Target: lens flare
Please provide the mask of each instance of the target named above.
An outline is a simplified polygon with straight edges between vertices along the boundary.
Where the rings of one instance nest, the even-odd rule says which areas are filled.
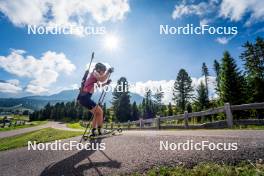
[[[109,50],[115,50],[119,48],[119,40],[117,36],[111,34],[110,36],[110,34],[106,36],[104,42],[105,48]]]

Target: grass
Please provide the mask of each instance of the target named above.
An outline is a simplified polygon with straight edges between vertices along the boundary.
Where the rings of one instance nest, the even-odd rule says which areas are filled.
[[[81,126],[79,122],[70,122],[72,123],[68,123],[65,125],[69,128],[76,129],[83,129],[84,131],[85,128]]]
[[[239,129],[254,130],[264,130],[264,125],[236,125],[231,129]]]
[[[13,120],[20,120],[29,121],[29,116],[27,115],[13,115],[11,116],[15,119]]]
[[[9,115],[2,115],[0,116],[0,120],[2,120],[5,116],[9,116],[13,118],[13,120],[18,120],[29,121],[29,116],[27,115],[22,115],[13,114]]]
[[[0,139],[0,151],[6,150],[27,146],[29,140],[30,141],[36,141],[36,143],[42,143],[56,140],[60,139],[64,139],[80,135],[82,134],[82,132],[70,131],[61,130],[50,128],[46,128],[44,129],[43,129],[22,134],[14,136],[3,138]]]
[[[192,168],[188,168],[183,166],[171,167],[164,167],[154,168],[142,174],[143,173],[139,173],[131,174],[134,176],[139,176],[143,175],[148,176],[264,176],[264,164],[258,164],[254,165],[242,163],[235,166],[225,165],[216,164],[212,163],[202,163],[197,165]]]
[[[47,121],[33,121],[28,124],[15,126],[0,128],[0,132],[4,131],[8,131],[18,129],[32,127],[40,125],[43,125],[47,123]]]

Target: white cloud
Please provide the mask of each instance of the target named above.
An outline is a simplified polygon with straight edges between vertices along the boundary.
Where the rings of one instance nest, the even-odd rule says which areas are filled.
[[[130,8],[127,0],[61,0],[57,1],[53,0],[30,0],[32,1],[24,0],[2,0],[0,3],[0,11],[4,13],[14,25],[18,26],[31,25],[43,25],[54,24],[67,26],[72,25],[82,26],[86,23],[90,23],[94,21],[100,23],[107,21],[115,21],[124,19],[126,13],[129,12]]]
[[[174,19],[178,19],[183,17],[184,16],[196,15],[200,17],[201,21],[200,23],[204,23],[203,19],[206,17],[206,18],[210,18],[210,20],[215,20],[219,18],[229,19],[236,22],[245,20],[245,25],[248,26],[261,21],[264,21],[264,1],[262,0],[240,0],[239,2],[236,0],[209,0],[206,2],[201,2],[197,4],[191,1],[190,2],[184,1],[183,0],[181,4],[176,5],[174,10],[172,13],[172,18]],[[247,19],[247,15],[248,13],[249,17]]]
[[[264,27],[259,29],[253,34],[261,33],[264,32]]]
[[[33,56],[23,54],[26,52],[20,52],[23,50],[12,50],[11,54],[7,56],[0,56],[0,68],[2,68],[6,71],[12,74],[16,75],[20,77],[26,77],[32,79],[26,87],[26,91],[36,94],[39,94],[48,91],[48,87],[53,83],[56,82],[59,75],[59,73],[64,73],[68,75],[73,72],[76,68],[66,56],[62,53],[58,53],[50,51],[45,52],[42,56],[38,59]]]
[[[206,25],[210,22],[212,21],[208,19],[203,19],[201,20],[200,21],[200,26],[205,25]]]
[[[24,0],[16,0],[10,1],[6,0],[2,0],[1,2],[0,0],[0,11],[4,13],[14,25],[19,26],[23,25],[30,24],[36,25],[44,22],[44,16],[43,16],[48,10],[47,6],[45,6],[45,1],[39,0],[34,0],[30,1]]]
[[[181,18],[182,16],[191,15],[196,15],[201,16],[205,14],[209,9],[208,8],[208,4],[204,2],[202,2],[196,5],[195,4],[187,5],[184,4],[176,5],[174,10],[172,14],[172,18],[175,19]]]
[[[134,93],[136,93],[142,96],[146,95],[145,94],[149,89],[153,91],[151,92],[156,92],[160,87],[161,85],[162,90],[164,93],[164,95],[163,102],[167,104],[172,101],[172,89],[175,81],[173,80],[162,80],[158,81],[151,80],[144,82],[136,82],[135,84],[131,84],[129,90]]]
[[[16,80],[12,79],[14,80],[1,81],[0,84],[0,92],[9,93],[19,93],[17,92],[22,91],[22,89],[19,84],[19,80]]]
[[[221,4],[220,11],[220,16],[225,17],[223,18],[228,18],[233,21],[239,21],[247,14],[245,13],[250,13],[250,17],[246,22],[247,27],[253,23],[264,20],[264,1],[260,0],[240,0],[239,3],[235,0],[223,0]]]
[[[220,37],[216,38],[216,41],[219,43],[224,45],[228,43],[229,41],[227,37]]]
[[[175,80],[162,80],[158,81],[148,80],[150,81],[142,82],[137,82],[133,84],[130,85],[130,89],[129,90],[134,93],[136,93],[142,96],[144,96],[147,90],[149,89],[155,92],[155,90],[159,90],[160,86],[162,87],[162,90],[164,93],[163,103],[168,104],[169,102],[174,103],[172,99],[173,95],[173,88]],[[209,96],[210,98],[214,98],[218,96],[216,94],[215,92],[215,88],[216,84],[215,77],[211,76],[208,77],[209,92]],[[194,90],[196,90],[201,81],[205,82],[204,81],[204,77],[201,77],[197,78],[192,78],[192,85],[194,88]],[[195,95],[195,91],[194,92]]]
[[[70,89],[75,89],[73,90],[78,89],[79,89],[80,85],[78,84],[72,84],[70,87]]]
[[[80,85],[78,84],[73,84],[69,86],[65,86],[53,87],[53,89],[48,90],[47,96],[48,95],[50,95],[57,94],[63,91],[68,90],[75,90],[80,88]]]
[[[33,94],[40,94],[44,92],[48,92],[48,89],[44,87],[32,84],[29,84],[28,86],[27,84],[26,91]]]
[[[203,17],[210,13],[215,12],[217,8],[218,3],[219,5],[219,0],[208,0],[208,2],[201,2],[197,4],[195,4],[195,1],[182,1],[182,3],[180,4],[175,5],[175,8],[172,14],[172,18],[175,19],[182,18],[180,17],[191,15],[198,15],[199,17]]]
[[[237,35],[234,35],[230,37],[218,37],[216,38],[216,42],[220,43],[220,44],[224,45],[229,43],[229,41],[230,41]]]
[[[15,79],[10,79],[12,80],[7,80],[6,82],[16,86],[19,86],[20,83],[19,80]]]

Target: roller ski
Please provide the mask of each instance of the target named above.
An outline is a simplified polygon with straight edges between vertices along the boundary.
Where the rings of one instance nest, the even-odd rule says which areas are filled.
[[[95,129],[92,129],[91,134],[86,134],[83,136],[83,140],[85,141],[90,140],[100,139],[109,137],[119,135],[123,134],[122,133],[122,129],[120,128],[112,130],[98,130],[98,131],[97,133]]]

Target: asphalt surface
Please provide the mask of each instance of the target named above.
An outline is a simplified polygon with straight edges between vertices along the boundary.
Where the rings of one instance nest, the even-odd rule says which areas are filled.
[[[164,165],[168,166],[183,165],[192,166],[200,162],[212,162],[233,164],[242,161],[249,161],[254,162],[259,159],[264,159],[264,131],[260,130],[184,130],[180,131],[132,131],[124,132],[123,135],[106,138],[95,143],[105,143],[106,150],[102,151],[87,150],[59,151],[28,151],[27,147],[0,152],[0,168],[2,176],[7,176],[49,175],[61,175],[65,176],[78,175],[124,175],[136,172],[143,172],[153,167]],[[185,142],[192,139],[194,144],[203,141],[208,141],[214,143],[237,143],[238,150],[221,151],[207,149],[203,150],[160,150],[160,141],[171,143],[178,143]],[[63,142],[71,140],[79,140],[80,137],[69,139]]]
[[[81,130],[69,128],[67,128],[65,123],[59,122],[48,121],[46,124],[42,125],[40,125],[32,127],[17,129],[16,130],[4,131],[0,132],[0,138],[8,137],[16,135],[25,133],[41,129],[50,127],[53,128],[64,130],[77,131],[83,131]]]

